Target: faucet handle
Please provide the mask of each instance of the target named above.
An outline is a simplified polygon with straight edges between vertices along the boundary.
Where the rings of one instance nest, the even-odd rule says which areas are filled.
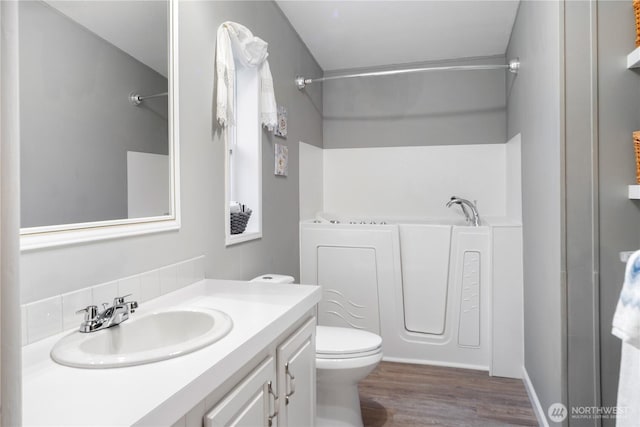
[[[129,302],[125,303],[129,305],[130,312],[133,314],[138,307],[138,302],[136,301],[131,301]]]
[[[89,305],[83,309],[76,311],[76,314],[80,314],[84,312],[84,320],[86,321],[90,321],[97,317],[98,311],[98,309],[96,305]]]
[[[119,305],[125,305],[129,307],[129,311],[132,313],[136,312],[135,311],[138,307],[138,302],[136,301],[125,301],[126,298],[132,296],[132,294],[128,294],[123,296],[115,298],[113,304],[114,306]]]
[[[116,297],[114,298],[113,305],[124,304],[126,298],[132,296],[132,294],[127,294],[127,295]]]

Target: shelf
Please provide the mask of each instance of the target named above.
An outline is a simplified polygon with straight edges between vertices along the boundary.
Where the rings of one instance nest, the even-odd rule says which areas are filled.
[[[640,67],[640,47],[638,48],[637,48],[629,54],[627,56],[627,68],[629,69],[636,68]]]
[[[235,244],[249,241],[262,238],[262,233],[259,231],[252,232],[246,232],[239,234],[228,235],[226,238],[226,246],[234,245]]]
[[[640,47],[638,47],[629,54],[627,56],[627,68],[630,69],[636,68],[640,68]],[[640,185],[628,185],[628,199],[640,199]]]

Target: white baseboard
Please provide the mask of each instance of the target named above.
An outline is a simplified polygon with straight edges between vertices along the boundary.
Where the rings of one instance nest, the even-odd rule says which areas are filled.
[[[534,387],[529,377],[525,367],[523,367],[522,373],[523,373],[522,377],[524,384],[526,390],[533,408],[535,414],[539,425],[545,427],[549,427],[545,412],[542,407],[537,395]]]
[[[436,361],[425,359],[402,358],[394,357],[389,357],[383,356],[383,361],[398,363],[402,363],[424,365],[440,366],[445,367],[468,369],[484,371],[489,371],[489,366],[470,364]]]

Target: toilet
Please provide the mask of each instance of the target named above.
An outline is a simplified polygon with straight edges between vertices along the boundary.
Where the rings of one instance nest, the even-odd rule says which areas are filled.
[[[374,370],[382,358],[382,338],[376,334],[358,329],[318,325],[316,329],[317,414],[316,419],[316,427],[359,427],[363,426],[358,389],[358,383]],[[274,274],[268,274],[254,278],[250,282],[277,283],[294,283],[294,277]]]

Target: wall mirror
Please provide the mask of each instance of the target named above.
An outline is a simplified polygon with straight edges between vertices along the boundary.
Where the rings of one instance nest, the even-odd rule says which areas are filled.
[[[19,2],[21,174],[21,246],[23,250],[176,229],[180,227],[179,214],[177,90],[177,1],[165,0],[134,1],[54,0]]]

